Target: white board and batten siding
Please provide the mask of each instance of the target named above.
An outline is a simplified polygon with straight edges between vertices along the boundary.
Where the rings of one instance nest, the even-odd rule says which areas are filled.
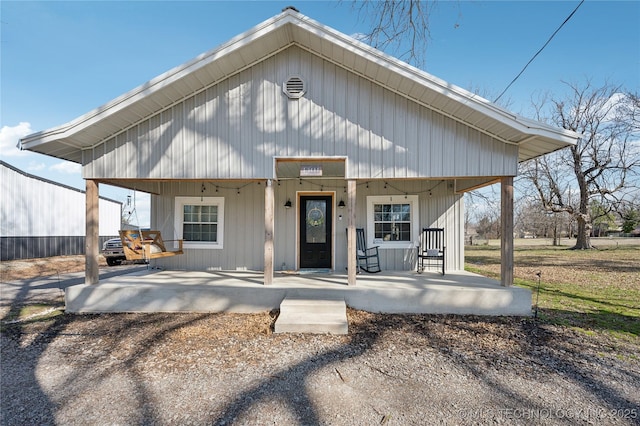
[[[160,230],[165,240],[175,239],[179,234],[175,224],[175,197],[224,197],[224,233],[223,248],[201,249],[184,248],[185,254],[156,260],[157,263],[169,269],[182,270],[262,270],[264,261],[264,183],[228,182],[221,181],[218,186],[213,183],[207,185],[203,194],[201,182],[165,182],[161,184],[162,195],[151,195],[151,226]]]
[[[478,176],[514,176],[517,171],[518,148],[492,138],[459,122],[296,46],[292,46],[257,64],[196,93],[83,152],[84,177],[95,179],[261,179],[274,177],[274,157],[348,157],[348,179],[471,178]],[[282,92],[282,85],[290,76],[300,76],[306,83],[306,94],[298,99],[290,99]]]
[[[207,182],[203,193],[201,182],[165,182],[161,184],[161,195],[152,195],[152,226],[161,230],[166,239],[179,233],[175,228],[175,197],[182,196],[200,197],[206,196],[224,197],[224,240],[222,249],[185,249],[185,255],[155,260],[158,264],[171,270],[262,270],[264,261],[264,183],[252,182],[248,184],[228,181]],[[447,261],[447,270],[463,269],[463,229],[460,225],[463,215],[462,196],[454,193],[448,181],[407,180],[394,182],[392,187],[384,188],[384,181],[363,181],[358,184],[357,191],[356,226],[367,228],[367,197],[386,195],[402,196],[406,193],[419,195],[419,228],[411,230],[417,240],[421,227],[442,227],[446,229]],[[295,269],[297,256],[298,226],[298,193],[334,193],[333,230],[334,271],[344,271],[347,265],[347,249],[346,232],[347,222],[346,209],[337,208],[338,201],[346,199],[344,180],[323,180],[321,185],[313,181],[286,180],[274,185],[275,207],[274,264],[276,270]],[[415,247],[402,249],[380,249],[381,266],[385,270],[409,270],[415,268]],[[284,207],[286,200],[291,200],[293,205],[289,210]]]
[[[84,191],[54,182],[22,171],[2,161],[0,165],[0,194],[2,253],[3,260],[77,254],[84,254],[84,238],[86,233],[85,216],[85,207],[86,199]],[[116,201],[101,197],[99,201],[99,235],[105,237],[117,236],[121,221],[121,203]]]

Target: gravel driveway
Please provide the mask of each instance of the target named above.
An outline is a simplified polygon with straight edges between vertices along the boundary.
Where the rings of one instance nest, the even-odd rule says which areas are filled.
[[[276,312],[251,315],[227,314],[141,314],[61,315],[11,323],[12,316],[25,304],[44,303],[56,308],[62,306],[61,288],[83,279],[81,272],[40,279],[36,275],[57,262],[13,270],[16,265],[3,264],[3,281],[0,285],[0,425],[184,425],[237,424],[316,425],[547,424],[640,424],[640,341],[637,336],[615,339],[605,332],[575,331],[569,328],[542,324],[531,318],[502,318],[432,315],[384,315],[348,310],[349,334],[345,336],[287,334],[272,334]],[[105,274],[123,273],[139,264],[120,268],[106,268]],[[10,274],[35,277],[19,282],[5,280]],[[69,273],[84,263],[82,259],[66,268]]]
[[[271,332],[276,312],[252,315],[226,314],[144,314],[60,315],[48,320],[4,325],[1,340],[1,424],[6,425],[40,424],[89,425],[208,425],[241,424],[312,425],[535,424],[640,424],[640,365],[637,340],[624,341],[603,335],[591,336],[560,327],[540,326],[534,319],[469,317],[433,315],[382,315],[349,310],[350,333],[346,336],[277,334]]]

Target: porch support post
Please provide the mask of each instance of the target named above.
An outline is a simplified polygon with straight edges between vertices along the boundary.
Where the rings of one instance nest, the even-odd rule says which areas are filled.
[[[274,191],[271,179],[266,181],[265,190],[265,231],[264,254],[264,284],[269,285],[273,283],[274,269]]]
[[[347,234],[348,252],[347,259],[348,257],[348,285],[355,285],[356,283],[357,264],[356,255],[356,180],[351,179],[347,181],[347,202],[348,230]]]
[[[514,279],[514,244],[513,240],[514,222],[513,177],[507,176],[501,178],[501,285],[507,287],[513,285]]]
[[[86,179],[86,208],[85,223],[86,227],[85,246],[85,284],[98,284],[99,280],[99,267],[98,263],[99,247],[99,186],[97,181]]]

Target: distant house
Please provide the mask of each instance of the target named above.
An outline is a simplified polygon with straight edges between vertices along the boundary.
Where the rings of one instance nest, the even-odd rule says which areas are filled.
[[[356,284],[356,228],[365,228],[368,244],[380,246],[380,263],[383,270],[408,271],[416,268],[415,248],[422,227],[445,228],[447,253],[445,269],[452,271],[464,269],[464,192],[495,183],[501,183],[503,202],[503,286],[513,282],[513,179],[521,162],[576,143],[577,134],[517,116],[465,90],[448,83],[294,11],[288,9],[244,33],[67,124],[22,138],[20,147],[82,164],[87,186],[87,204],[96,203],[99,183],[110,184],[151,193],[151,228],[160,230],[166,239],[184,239],[184,254],[155,260],[162,268],[180,270],[264,270],[264,284],[270,284],[277,269],[348,271],[348,284]],[[87,268],[87,283],[98,283],[97,269]],[[97,258],[97,244],[88,250],[88,259]],[[95,237],[97,227],[88,230]]]
[[[2,261],[18,259],[84,254],[86,229],[85,220],[85,207],[86,197],[83,191],[24,172],[0,160],[0,253]],[[121,203],[100,196],[99,209],[99,234],[102,240],[118,235],[121,218]]]

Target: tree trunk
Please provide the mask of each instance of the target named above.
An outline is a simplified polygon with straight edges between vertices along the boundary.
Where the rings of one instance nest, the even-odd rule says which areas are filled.
[[[571,150],[574,160],[574,170],[576,178],[580,191],[580,202],[578,211],[573,213],[577,221],[577,238],[576,245],[572,248],[577,250],[580,249],[584,250],[592,248],[590,241],[591,230],[592,226],[592,220],[589,214],[589,200],[587,180],[583,168],[582,159],[579,151],[576,147],[572,147]]]
[[[589,216],[582,214],[576,214],[577,228],[577,240],[575,245],[572,249],[591,249],[590,235],[591,227],[590,221],[587,220]]]

